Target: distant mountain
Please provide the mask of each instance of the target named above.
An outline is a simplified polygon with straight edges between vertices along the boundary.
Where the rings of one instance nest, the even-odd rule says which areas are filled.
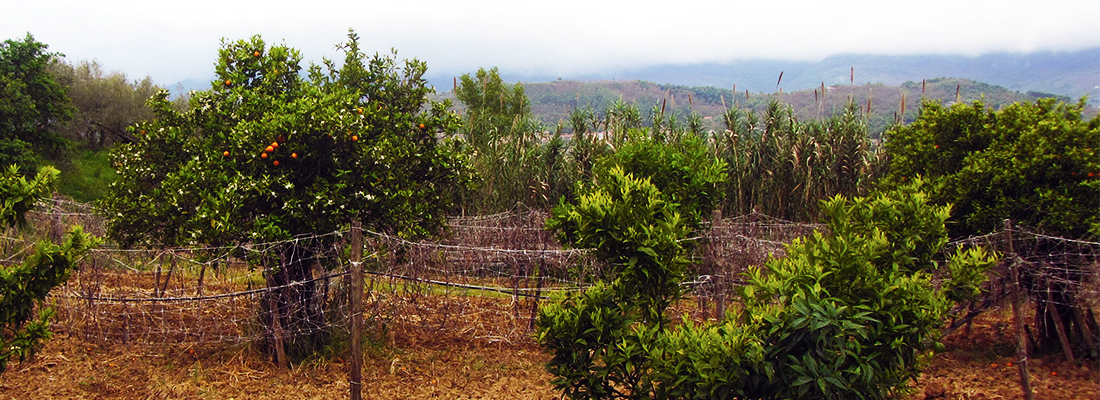
[[[544,82],[562,79],[581,81],[644,81],[692,87],[712,87],[742,91],[746,90],[757,93],[774,93],[781,88],[787,92],[810,90],[821,85],[849,84],[854,83],[896,85],[943,77],[966,79],[1001,86],[1014,91],[1048,93],[1077,99],[1087,94],[1092,105],[1100,105],[1100,47],[1072,52],[994,53],[977,56],[941,55],[903,55],[895,56],[844,54],[831,56],[817,62],[757,60],[679,65],[663,65],[593,74],[560,77],[514,74],[502,70],[502,79],[513,82]],[[441,74],[428,77],[440,91],[451,90],[453,75]],[[777,83],[781,72],[784,79]]]
[[[943,104],[980,100],[987,106],[996,109],[1015,102],[1031,102],[1042,97],[1057,97],[1060,101],[1077,102],[1074,98],[1035,92],[1022,92],[971,80],[950,78],[938,78],[896,85],[874,84],[856,84],[818,85],[810,90],[763,94],[737,90],[700,86],[666,85],[643,81],[610,81],[586,82],[567,80],[524,84],[525,91],[531,103],[532,112],[550,128],[560,123],[568,130],[568,114],[576,108],[590,108],[601,114],[617,101],[633,104],[647,119],[654,109],[664,109],[667,115],[675,113],[678,122],[685,123],[694,112],[708,129],[723,129],[722,115],[730,106],[759,114],[773,101],[789,106],[796,117],[802,120],[820,120],[842,112],[852,104],[866,117],[872,134],[876,135],[897,121],[908,122],[915,120],[922,100],[934,101]],[[437,94],[437,99],[454,99],[451,92]],[[1085,116],[1095,116],[1097,111],[1096,107],[1089,107]],[[455,105],[461,113],[461,104]]]

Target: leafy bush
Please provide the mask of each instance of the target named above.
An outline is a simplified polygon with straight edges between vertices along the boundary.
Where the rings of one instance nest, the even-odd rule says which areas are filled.
[[[55,312],[43,301],[50,290],[67,280],[77,261],[87,250],[96,245],[97,240],[87,235],[78,226],[71,229],[61,245],[45,242],[37,243],[34,252],[18,263],[10,264],[6,261],[0,265],[0,374],[4,371],[9,361],[15,357],[21,361],[33,355],[50,336],[49,320]],[[12,165],[0,172],[0,227],[25,226],[24,213],[49,192],[59,172],[51,167],[42,168],[34,180],[28,181],[19,175],[19,166]],[[32,315],[37,308],[38,316]]]
[[[539,313],[540,343],[554,355],[547,368],[555,375],[554,383],[572,398],[716,398],[771,399],[886,398],[919,372],[924,358],[936,347],[937,331],[952,300],[963,300],[984,278],[983,273],[995,260],[981,249],[958,250],[945,256],[947,207],[929,206],[926,195],[916,189],[919,183],[872,197],[848,199],[838,196],[822,204],[828,230],[795,241],[787,247],[787,257],[769,260],[765,267],[751,269],[741,293],[744,308],[716,326],[698,326],[689,321],[672,328],[654,313],[663,313],[669,303],[639,302],[640,293],[652,293],[637,279],[616,278],[610,285],[599,284],[580,295],[562,297]],[[577,213],[571,214],[570,224],[553,226],[564,231],[569,243],[595,246],[598,254],[614,254],[617,260],[660,260],[678,254],[679,246],[660,248],[620,238],[634,226],[655,227],[659,224],[641,222],[653,213]],[[680,269],[671,268],[663,274],[640,268],[641,276],[675,277]],[[951,273],[936,285],[932,276],[945,261]],[[676,300],[682,293],[666,282],[663,295]],[[601,218],[611,215],[633,218],[619,225]],[[580,204],[611,204],[620,200],[582,199]],[[612,205],[591,208],[612,211]],[[673,252],[661,258],[661,249]],[[675,265],[655,262],[654,267]],[[644,232],[667,232],[656,228]],[[629,268],[643,263],[622,264]]]
[[[548,306],[541,308],[537,322],[540,344],[555,355],[546,368],[557,376],[552,382],[573,398],[614,398],[626,393],[646,393],[650,391],[651,368],[646,349],[666,324],[664,310],[682,295],[680,284],[688,264],[680,241],[690,231],[672,203],[663,200],[660,191],[647,179],[637,178],[614,166],[595,189],[580,195],[575,204],[564,203],[556,207],[547,227],[557,231],[561,242],[574,248],[595,248],[596,255],[611,268],[605,281],[581,293],[560,296]]]
[[[706,141],[695,135],[682,135],[673,140],[663,141],[651,136],[645,136],[642,130],[632,130],[629,138],[619,145],[616,151],[598,160],[592,173],[597,178],[609,175],[612,168],[620,168],[633,176],[647,178],[660,192],[666,201],[674,203],[690,227],[694,228],[715,209],[724,196],[721,186],[725,177],[726,165],[724,161],[716,158],[708,147]]]

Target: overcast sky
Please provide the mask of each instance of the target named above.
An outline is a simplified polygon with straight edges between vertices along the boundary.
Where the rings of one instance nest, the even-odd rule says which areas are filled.
[[[648,65],[765,58],[814,61],[837,53],[898,54],[978,54],[990,52],[1069,51],[1100,46],[1100,0],[987,1],[929,0],[900,2],[848,0],[836,1],[648,1],[559,0],[542,2],[481,0],[281,1],[184,0],[170,3],[153,0],[128,1],[0,0],[0,39],[20,39],[28,32],[72,62],[96,59],[108,70],[123,70],[132,80],[148,75],[161,85],[213,75],[213,63],[222,37],[236,41],[260,33],[268,43],[284,42],[300,50],[307,61],[340,57],[333,45],[345,41],[348,28],[355,28],[367,53],[397,48],[401,58],[418,58],[428,63],[430,73],[462,74],[493,65],[508,73],[569,75]]]

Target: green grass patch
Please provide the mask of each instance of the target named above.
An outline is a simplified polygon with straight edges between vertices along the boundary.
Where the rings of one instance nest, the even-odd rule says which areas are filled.
[[[117,173],[110,163],[109,151],[105,149],[96,151],[84,149],[76,149],[70,161],[60,163],[56,166],[61,170],[61,174],[58,185],[58,191],[62,194],[70,197],[77,201],[90,202],[100,199],[106,194],[107,187],[117,179]]]

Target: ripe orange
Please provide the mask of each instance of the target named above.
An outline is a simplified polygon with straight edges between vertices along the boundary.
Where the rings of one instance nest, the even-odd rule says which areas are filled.
[[[353,135],[351,138],[352,141],[356,141],[358,140],[358,136],[357,135]]]
[[[225,82],[226,87],[231,85],[231,81],[227,79]]]
[[[274,147],[269,145],[265,148],[265,152],[272,152],[274,151]]]
[[[228,157],[230,153],[228,151],[224,151],[223,154],[224,157]]]
[[[420,125],[419,123],[419,128],[423,130],[426,127],[425,124],[421,123]]]
[[[279,166],[279,164],[280,164],[278,160],[274,160],[276,161],[273,161],[273,165],[275,166]]]
[[[270,147],[277,149],[279,146],[278,142],[273,142]]]
[[[291,156],[291,158],[296,159],[298,157],[296,153],[292,153]]]
[[[358,108],[357,110],[359,114],[363,114],[363,112],[364,112],[362,108]]]
[[[265,158],[264,159],[268,158],[268,154],[266,152],[261,154],[261,158]]]
[[[258,51],[254,51],[253,56],[256,57],[260,57],[261,53]]]

